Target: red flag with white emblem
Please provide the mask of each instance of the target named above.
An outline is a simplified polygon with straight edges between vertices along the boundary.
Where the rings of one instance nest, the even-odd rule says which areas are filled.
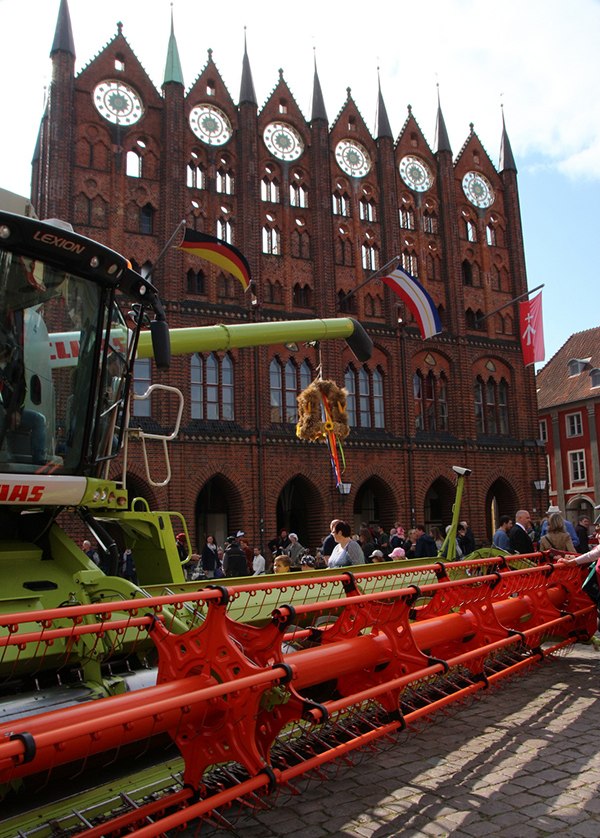
[[[542,292],[535,297],[519,303],[519,322],[522,352],[525,366],[545,360],[542,306]]]

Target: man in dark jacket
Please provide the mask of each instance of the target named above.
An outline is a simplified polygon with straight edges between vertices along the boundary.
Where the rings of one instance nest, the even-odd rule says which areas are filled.
[[[423,525],[418,525],[415,527],[417,534],[417,538],[415,543],[414,554],[414,558],[437,557],[437,547],[432,536],[427,533]]]
[[[528,533],[531,526],[531,520],[530,513],[526,510],[518,510],[515,517],[515,523],[509,533],[509,540],[512,554],[527,554],[533,552],[533,543]]]
[[[576,548],[579,554],[587,553],[590,549],[589,542],[589,538],[590,518],[586,515],[581,515],[575,530],[579,539],[579,543]]]
[[[226,545],[223,558],[223,569],[226,577],[239,577],[248,575],[248,568],[245,553],[240,544],[236,536],[229,536],[226,541]]]

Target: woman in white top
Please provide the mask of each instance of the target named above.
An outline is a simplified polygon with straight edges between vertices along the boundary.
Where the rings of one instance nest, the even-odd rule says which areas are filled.
[[[364,553],[359,543],[351,538],[351,529],[348,523],[341,521],[337,521],[333,530],[333,534],[336,544],[329,559],[329,567],[342,567],[350,565],[364,564],[365,560]]]

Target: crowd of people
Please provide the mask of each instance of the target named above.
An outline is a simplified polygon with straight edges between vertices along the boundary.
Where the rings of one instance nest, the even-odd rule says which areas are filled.
[[[364,522],[355,533],[350,524],[337,518],[330,522],[329,531],[318,546],[311,549],[301,543],[297,534],[283,529],[266,546],[266,550],[251,545],[244,531],[240,529],[220,546],[212,535],[208,535],[201,550],[190,555],[187,537],[183,532],[176,535],[176,547],[188,581],[228,577],[258,576],[269,573],[283,573],[381,562],[444,556],[448,555],[447,535],[452,527],[447,526],[444,534],[440,528],[420,525],[407,529],[398,521],[387,531],[376,522]],[[588,515],[581,515],[576,526],[564,517],[559,507],[550,506],[544,518],[534,524],[528,510],[520,509],[513,516],[501,515],[491,545],[507,553],[525,554],[540,550],[554,550],[580,556],[587,556],[592,545],[590,540],[599,540]],[[477,541],[467,521],[461,521],[457,529],[454,557],[458,559],[471,555],[478,547],[490,546]],[[134,582],[138,581],[132,550],[126,547],[121,556],[118,574]],[[108,572],[107,559],[102,550],[86,540],[81,547],[93,562]]]

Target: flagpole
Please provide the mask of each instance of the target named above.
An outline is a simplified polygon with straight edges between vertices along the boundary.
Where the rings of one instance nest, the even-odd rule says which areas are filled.
[[[476,319],[476,323],[480,323],[491,316],[516,302],[517,302],[528,296],[538,290],[544,287],[544,284],[542,284],[512,299],[506,303],[497,308],[490,312]]]
[[[177,226],[169,239],[159,254],[157,258],[145,278],[150,278],[156,266],[161,260],[176,237],[180,232],[182,228],[186,227],[186,220],[182,219]]]
[[[395,256],[382,267],[373,273],[365,280],[345,295],[339,302],[340,308],[345,302],[345,301],[359,290],[381,274],[387,271],[390,267],[392,265],[400,260],[400,256]]]

